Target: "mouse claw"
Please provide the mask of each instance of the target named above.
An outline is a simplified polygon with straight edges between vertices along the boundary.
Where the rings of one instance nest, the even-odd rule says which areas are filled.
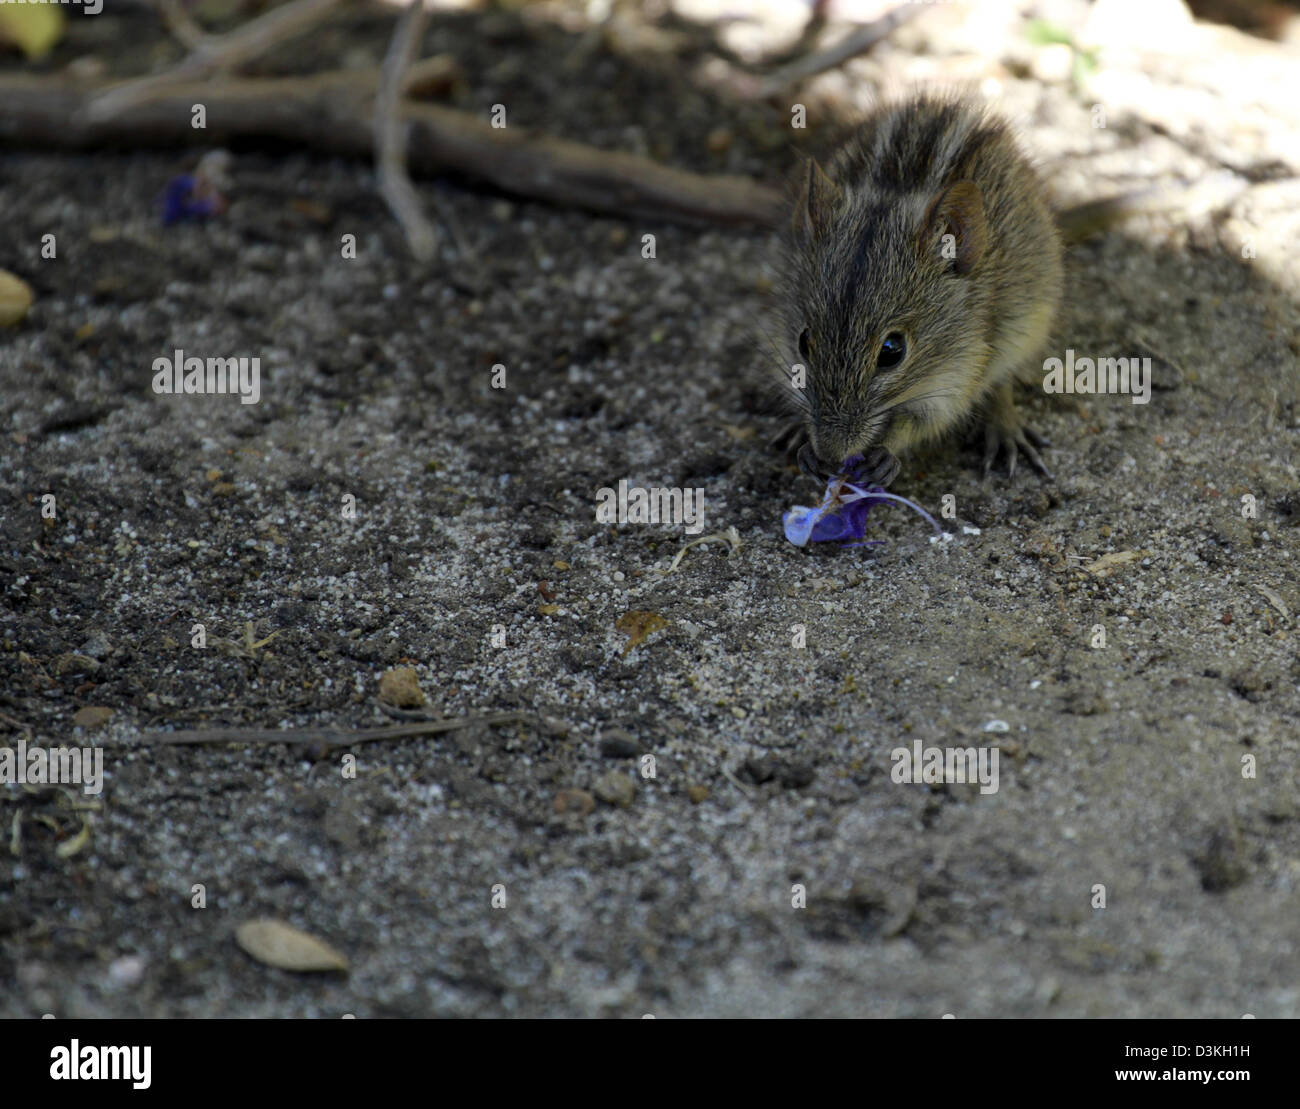
[[[1047,440],[1032,429],[1022,425],[1012,428],[990,424],[986,429],[986,436],[983,469],[983,478],[988,479],[999,452],[1006,451],[1008,478],[1014,478],[1019,455],[1022,451],[1031,465],[1045,481],[1054,481],[1054,477],[1040,456],[1039,450],[1051,446]]]
[[[860,484],[869,485],[877,485],[883,488],[888,486],[898,474],[901,467],[899,460],[887,450],[879,448],[864,457],[863,461],[854,471],[854,475]]]

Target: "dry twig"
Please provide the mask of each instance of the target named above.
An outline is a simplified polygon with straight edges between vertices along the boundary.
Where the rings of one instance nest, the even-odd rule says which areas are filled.
[[[95,118],[111,118],[147,98],[152,91],[182,81],[189,81],[214,74],[231,72],[266,53],[279,43],[302,33],[323,20],[342,0],[293,0],[293,2],[273,9],[225,35],[207,35],[187,16],[173,23],[165,7],[163,13],[174,33],[183,40],[192,38],[196,43],[189,56],[173,68],[162,73],[120,84],[106,91],[89,106],[88,112]]]
[[[921,13],[923,4],[905,3],[893,9],[878,19],[860,28],[829,49],[793,62],[770,75],[761,85],[760,95],[765,97],[774,95],[801,81],[837,67],[866,52],[896,29]]]
[[[306,728],[290,729],[215,728],[170,732],[145,732],[139,738],[146,743],[161,745],[190,745],[244,743],[255,744],[311,744],[329,748],[346,747],[364,743],[440,734],[476,725],[495,726],[527,722],[536,718],[535,714],[519,711],[449,718],[441,720],[363,729]]]
[[[375,163],[379,190],[404,232],[410,249],[417,260],[426,261],[432,257],[436,248],[436,235],[432,225],[425,216],[407,169],[407,130],[402,117],[403,91],[414,56],[422,40],[428,17],[424,0],[408,0],[408,5],[399,18],[380,75],[375,111]]]

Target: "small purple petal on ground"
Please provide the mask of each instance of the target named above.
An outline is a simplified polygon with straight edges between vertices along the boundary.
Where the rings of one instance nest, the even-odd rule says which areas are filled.
[[[786,538],[793,544],[800,547],[804,546],[809,542],[810,536],[815,524],[820,517],[821,509],[796,506],[782,516]]]
[[[167,183],[163,196],[163,226],[170,226],[179,221],[188,219],[201,220],[219,212],[223,206],[224,198],[208,189],[205,194],[200,188],[200,182],[194,175],[182,174],[173,178]]]
[[[829,479],[822,504],[815,509],[799,506],[782,515],[787,540],[802,548],[809,542],[840,542],[842,546],[872,545],[881,541],[864,541],[869,512],[875,505],[894,502],[906,505],[925,518],[939,535],[943,530],[924,509],[907,499],[887,492],[879,486],[864,486],[850,482],[854,468],[861,465],[863,456],[854,456],[845,461],[845,472]]]

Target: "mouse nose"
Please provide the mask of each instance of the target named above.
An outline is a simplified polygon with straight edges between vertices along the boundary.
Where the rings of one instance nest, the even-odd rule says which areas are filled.
[[[809,429],[809,445],[811,453],[821,468],[820,472],[827,476],[833,475],[841,470],[843,461],[853,452],[849,449],[850,443],[843,429],[820,421],[814,421]]]

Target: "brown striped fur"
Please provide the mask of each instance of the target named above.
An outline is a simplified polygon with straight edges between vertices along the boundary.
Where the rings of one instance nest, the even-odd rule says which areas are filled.
[[[795,192],[783,279],[784,338],[791,348],[790,362],[806,364],[806,388],[788,390],[819,458],[832,466],[849,456],[882,447],[895,456],[953,429],[984,406],[1000,433],[1014,434],[1019,425],[1008,385],[1038,353],[1051,327],[1062,289],[1062,246],[1040,184],[1005,124],[961,98],[924,95],[884,107],[865,120],[822,170],[814,161],[806,166]],[[906,336],[907,352],[902,364],[887,370],[875,367],[882,338],[895,331]],[[811,339],[807,358],[798,353],[798,338],[806,327]]]

